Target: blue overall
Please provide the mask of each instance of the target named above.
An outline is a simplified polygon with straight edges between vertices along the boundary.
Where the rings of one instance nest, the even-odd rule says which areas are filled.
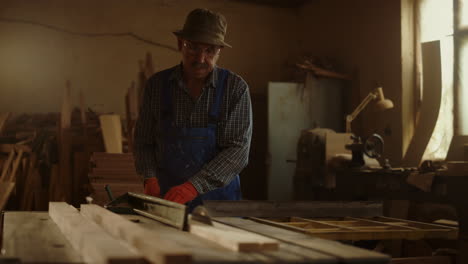
[[[203,166],[209,162],[216,156],[219,151],[216,141],[217,125],[227,77],[228,73],[226,69],[220,69],[213,102],[209,110],[209,116],[208,127],[204,128],[190,128],[185,126],[179,127],[176,126],[171,86],[169,84],[169,77],[172,71],[170,68],[163,73],[163,86],[161,92],[161,108],[162,156],[161,169],[158,177],[161,189],[161,194],[165,195],[170,188],[184,183],[201,170]],[[239,175],[237,175],[230,183],[223,187],[208,192],[197,197],[188,204],[190,210],[201,204],[203,200],[241,200],[240,182]]]

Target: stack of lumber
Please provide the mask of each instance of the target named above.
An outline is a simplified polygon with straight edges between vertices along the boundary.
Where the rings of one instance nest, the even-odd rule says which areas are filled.
[[[42,211],[47,210],[48,201],[65,201],[77,205],[85,201],[86,189],[88,181],[88,171],[91,152],[104,152],[104,146],[99,119],[99,114],[90,109],[71,107],[70,103],[70,94],[68,88],[64,98],[64,106],[61,113],[34,113],[0,114],[0,172],[3,176],[1,181],[14,183],[14,188],[10,183],[7,191],[6,182],[0,191],[1,209],[16,210],[37,210]]]
[[[129,153],[124,153],[118,154],[112,153],[96,152],[91,155],[91,170],[89,176],[90,183],[92,187],[91,197],[93,198],[93,203],[103,205],[110,202],[109,197],[105,188],[108,184],[114,197],[115,198],[127,192],[134,192],[143,193],[143,186],[141,177],[137,173],[134,164],[133,154]]]
[[[54,144],[55,138],[53,134],[57,115],[52,113],[46,114],[31,114],[9,115],[8,119],[2,121],[0,140],[0,166],[1,170],[0,179],[0,210],[6,209],[21,210],[47,210],[47,205],[48,188],[47,183],[49,179],[50,166],[53,162],[54,156]]]

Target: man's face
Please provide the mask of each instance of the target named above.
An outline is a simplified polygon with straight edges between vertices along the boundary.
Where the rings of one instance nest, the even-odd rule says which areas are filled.
[[[210,74],[214,68],[219,57],[219,54],[222,47],[214,45],[207,44],[195,42],[190,41],[179,38],[178,41],[179,50],[180,50],[182,54],[183,68],[184,72],[189,78],[202,79],[206,78]]]

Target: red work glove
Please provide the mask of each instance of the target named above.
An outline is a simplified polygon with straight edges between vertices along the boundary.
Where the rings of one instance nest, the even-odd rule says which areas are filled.
[[[144,193],[147,195],[155,196],[160,198],[160,187],[157,179],[158,178],[153,177],[145,179],[144,184]]]
[[[186,182],[182,184],[174,187],[169,190],[166,194],[164,198],[164,199],[182,204],[184,204],[194,199],[198,196],[198,192],[195,188],[192,183],[188,182]]]

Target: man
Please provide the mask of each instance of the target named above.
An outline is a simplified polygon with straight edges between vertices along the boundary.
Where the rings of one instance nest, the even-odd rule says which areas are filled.
[[[183,204],[187,203],[192,209],[204,200],[240,200],[241,196],[239,173],[247,165],[252,131],[252,116],[251,103],[248,86],[241,77],[229,71],[215,66],[223,47],[232,47],[224,41],[227,24],[223,15],[204,9],[195,9],[188,15],[182,30],[173,33],[177,36],[178,48],[182,55],[182,64],[157,73],[148,80],[135,130],[135,151],[137,172],[144,176],[145,193]]]

